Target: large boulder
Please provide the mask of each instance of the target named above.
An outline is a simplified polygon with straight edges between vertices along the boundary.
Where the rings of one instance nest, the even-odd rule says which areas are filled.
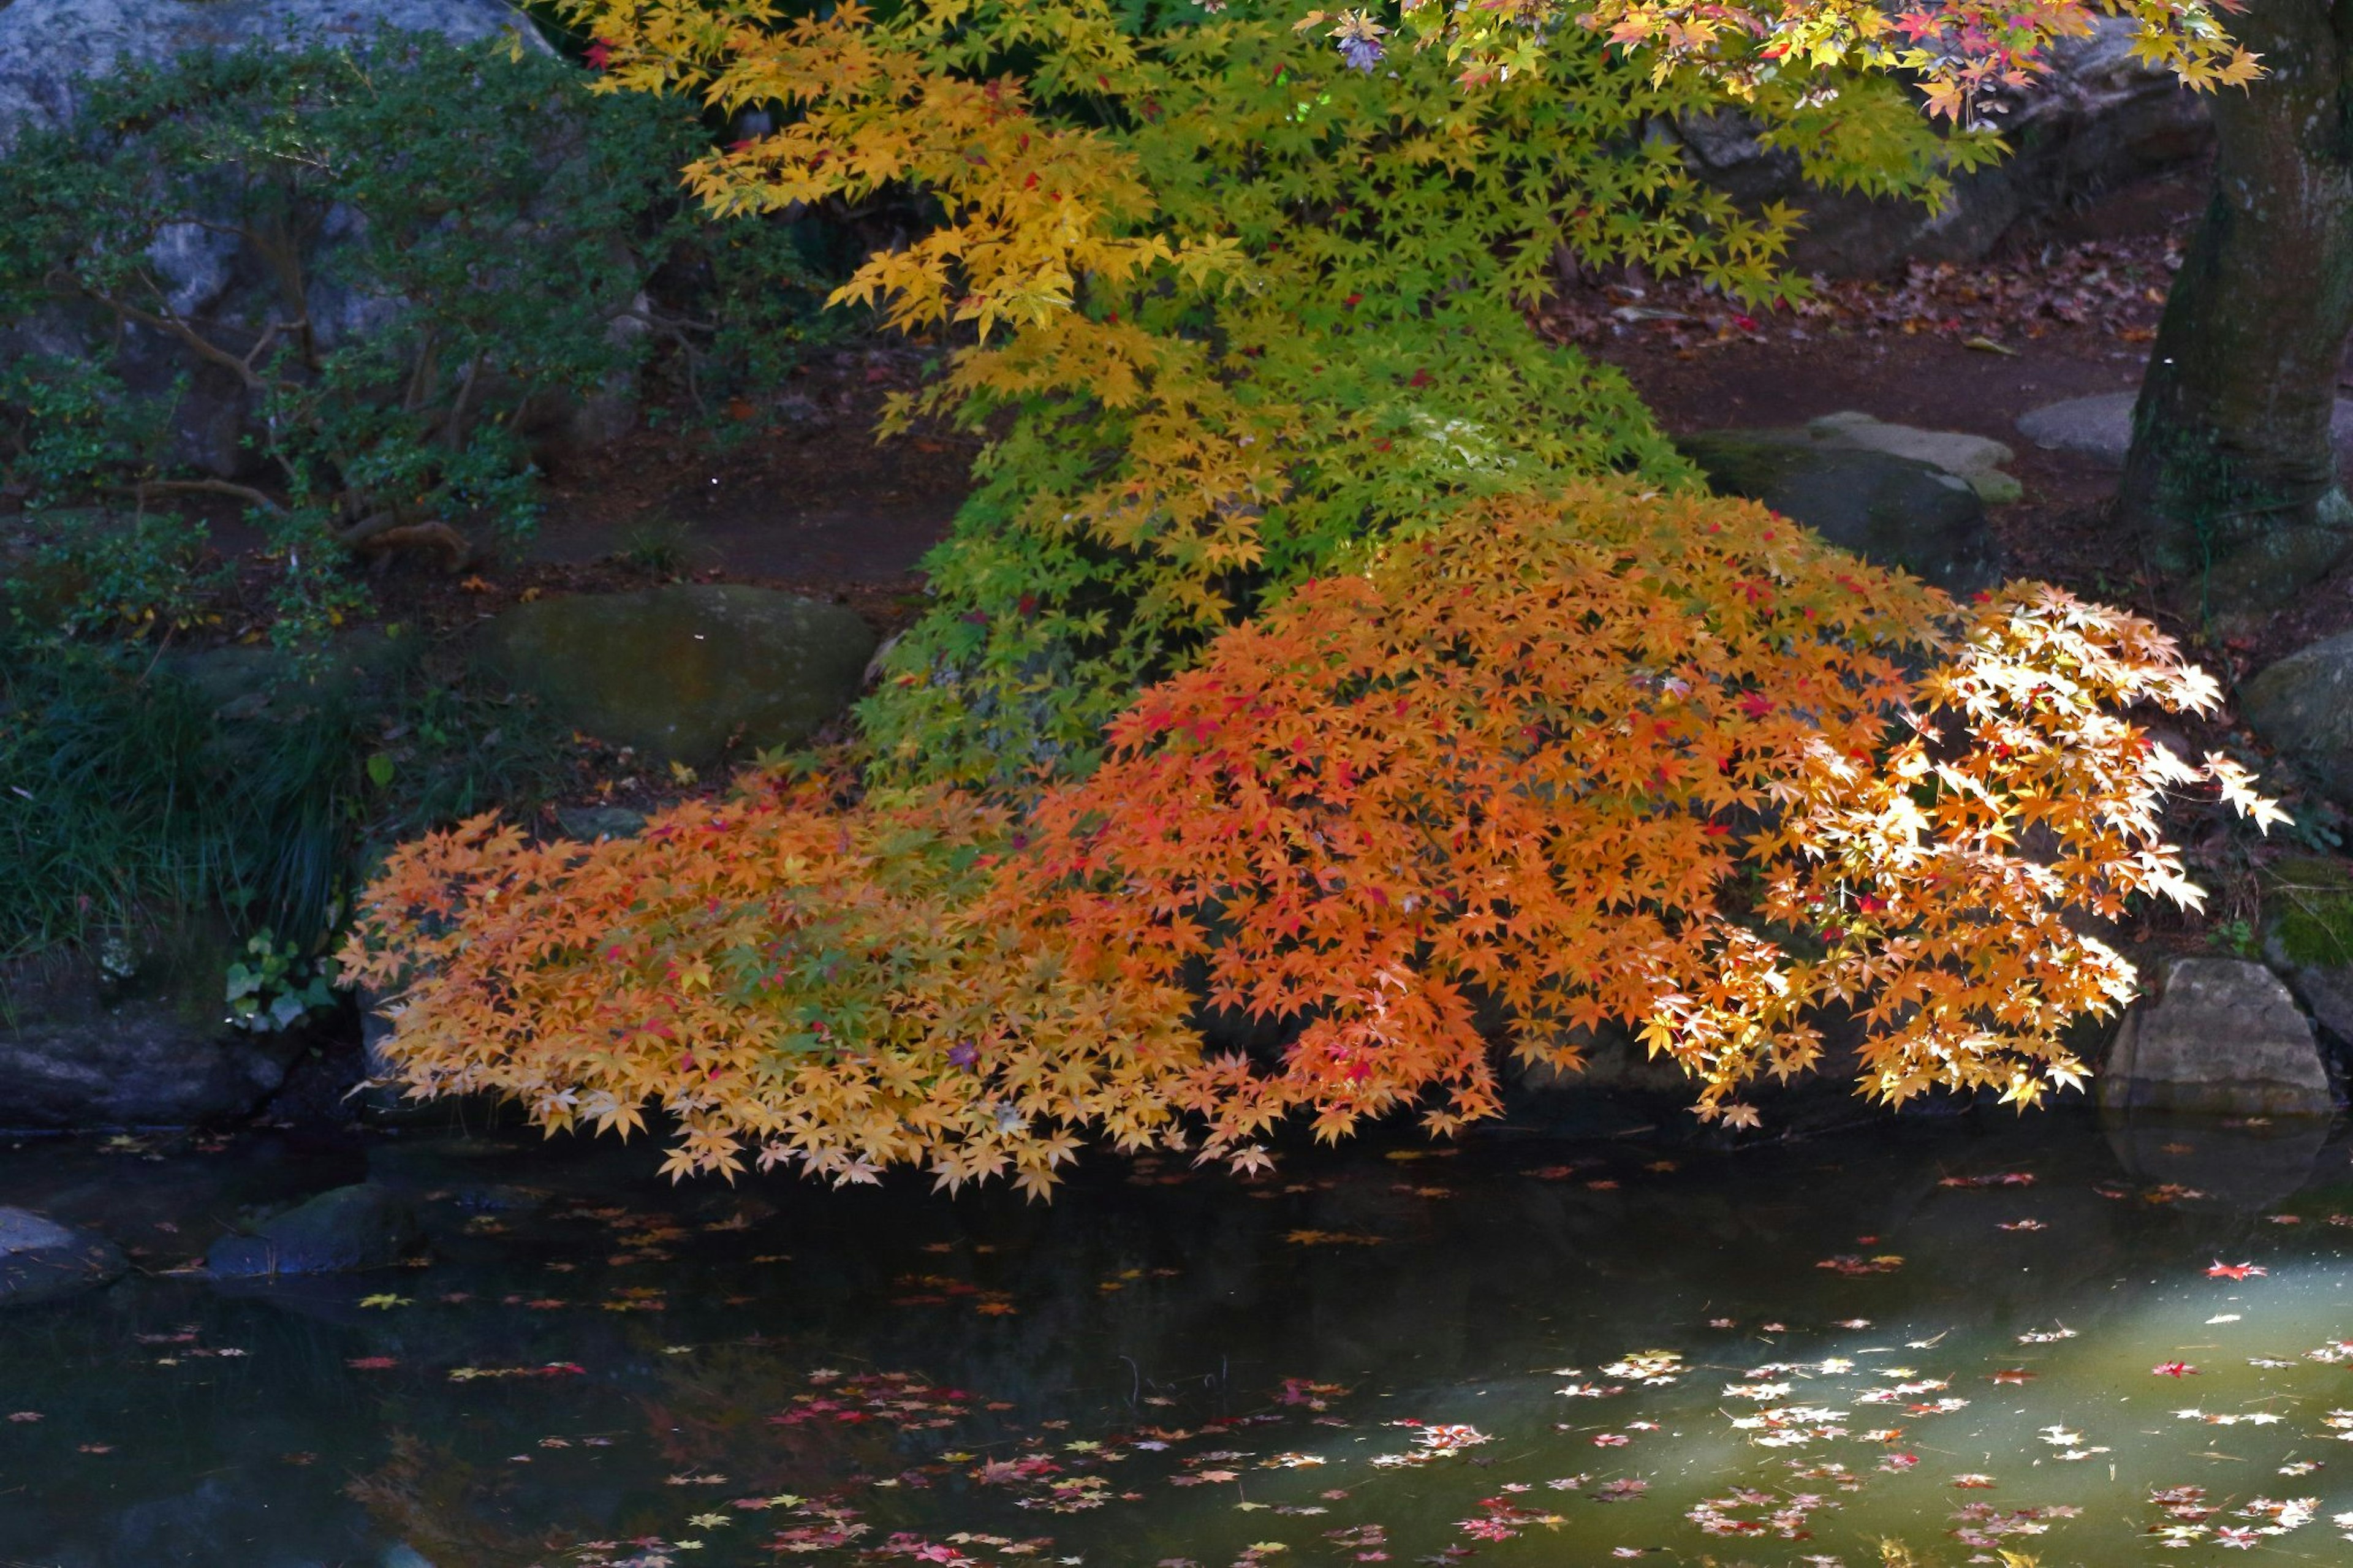
[[[127,1264],[122,1253],[108,1239],[20,1208],[0,1207],[0,1307],[31,1305],[62,1299],[107,1284],[126,1271]]]
[[[2344,804],[2353,805],[2353,632],[2316,642],[2267,667],[2246,684],[2238,694],[2242,717],[2264,741],[2299,763],[2319,788]]]
[[[218,1279],[243,1279],[357,1271],[399,1265],[413,1254],[421,1237],[414,1214],[405,1201],[387,1188],[371,1182],[330,1190],[255,1226],[250,1232],[225,1237],[207,1250],[205,1271]]]
[[[533,693],[554,713],[588,734],[700,767],[723,761],[732,742],[752,749],[797,745],[841,711],[858,693],[877,643],[873,633],[853,610],[770,590],[732,584],[677,584],[633,593],[555,597],[522,605],[501,614],[485,628],[484,650],[491,665],[518,689]]]
[[[2127,1013],[2095,1086],[2101,1105],[2115,1110],[2327,1117],[2335,1110],[2330,1084],[2312,1028],[2285,984],[2261,963],[2236,959],[2202,957],[2174,960],[2155,999],[2139,1002]]]
[[[2129,18],[2099,19],[2091,35],[2057,44],[2047,73],[2001,100],[1999,124],[2013,152],[1992,166],[1955,176],[1952,197],[1940,212],[1914,202],[1819,189],[1803,181],[1795,153],[1764,145],[1755,121],[1733,110],[1686,120],[1677,127],[1688,163],[1698,175],[1751,207],[1782,200],[1802,210],[1806,219],[1788,253],[1794,269],[1841,276],[1875,276],[1894,270],[1906,261],[1968,261],[1983,258],[2013,227],[2097,195],[2189,164],[2211,144],[2211,113],[2206,97],[2184,89],[2171,73],[2134,59]]]
[[[2122,469],[2131,444],[2133,415],[2138,394],[2130,391],[2078,397],[2039,406],[2020,416],[2016,422],[2019,432],[2042,448],[2087,457],[2108,467]],[[2331,431],[2342,462],[2353,459],[2353,400],[2340,398],[2336,403]]]
[[[288,47],[360,40],[379,28],[435,34],[461,44],[513,37],[535,50],[547,47],[525,16],[507,0],[13,0],[0,8],[0,150],[27,126],[57,127],[70,122],[78,105],[77,82],[133,65],[158,65],[190,50]],[[202,269],[208,253],[194,247],[188,262]]]
[[[175,1008],[152,1002],[128,1002],[108,1010],[97,1023],[45,1021],[0,1030],[0,1124],[12,1128],[51,1129],[187,1125],[250,1115],[284,1083],[290,1052],[220,1027],[191,1027]]]
[[[1968,479],[1923,460],[1854,445],[1847,429],[1722,429],[1683,437],[1676,443],[1719,492],[1754,500],[1821,534],[1830,542],[1879,565],[1901,569],[1950,593],[1968,595],[1995,586],[2001,578],[2000,548],[1986,522],[1983,502]]]

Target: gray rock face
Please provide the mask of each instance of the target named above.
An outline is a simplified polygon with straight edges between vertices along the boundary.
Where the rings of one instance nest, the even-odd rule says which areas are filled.
[[[1983,504],[1968,480],[1930,464],[1881,450],[1863,449],[1802,429],[1735,429],[1702,433],[1678,440],[1678,447],[1702,469],[1717,492],[1751,499],[1819,532],[1830,542],[1882,566],[1899,568],[1950,593],[1968,595],[2000,582],[2000,552],[1986,523]]]
[[[126,1259],[113,1243],[98,1235],[63,1225],[25,1209],[0,1206],[0,1307],[31,1305],[69,1297],[109,1283],[126,1270]]]
[[[2259,963],[2223,958],[2184,958],[2172,963],[2157,1000],[2138,1002],[2127,1014],[2095,1086],[2100,1104],[2112,1109],[2327,1117],[2334,1110],[2328,1081],[2312,1028],[2284,982]]]
[[[2271,665],[2248,682],[2240,693],[2240,709],[2248,724],[2270,744],[2296,760],[2324,791],[2341,802],[2353,804],[2353,632],[2315,643]]]
[[[2290,965],[2283,974],[2316,1025],[2337,1041],[2353,1046],[2353,966]]]
[[[566,596],[521,605],[502,614],[485,629],[485,653],[495,668],[574,726],[607,741],[631,745],[659,757],[702,767],[723,760],[732,739],[751,749],[797,744],[842,710],[859,691],[877,639],[854,611],[774,591],[738,585],[687,584],[627,594]]]
[[[2121,392],[2066,400],[2033,409],[2017,419],[2019,432],[2043,448],[2084,455],[2121,470],[2130,446],[2133,410],[2138,395],[2135,392]],[[2341,461],[2353,461],[2353,400],[2339,398],[2336,404],[2331,430]]]
[[[1805,212],[1806,223],[1789,251],[1793,268],[1841,276],[1878,276],[1908,261],[1967,261],[1982,258],[2014,226],[2083,198],[2182,166],[2201,154],[2212,140],[2209,101],[2181,87],[2169,72],[2147,68],[2132,59],[2130,21],[2106,16],[2087,37],[2066,40],[2053,49],[2052,70],[2031,88],[2011,96],[1998,123],[2013,153],[1990,168],[1956,177],[1950,204],[1934,215],[1920,204],[1820,190],[1804,184],[1794,154],[1767,148],[1757,140],[1754,122],[1729,111],[1682,124],[1680,132],[1689,162],[1700,176],[1750,205],[1783,199]]]
[[[527,19],[504,0],[15,0],[0,9],[0,149],[26,127],[69,124],[77,109],[76,79],[104,76],[126,64],[155,64],[199,48],[273,47],[359,40],[380,27],[438,34],[459,44],[515,36],[535,50],[547,48]],[[189,289],[197,289],[223,265],[216,240],[191,230],[185,237],[175,270]]]
[[[385,1186],[367,1182],[326,1192],[262,1223],[249,1234],[228,1237],[215,1244],[206,1256],[206,1271],[217,1278],[239,1279],[357,1271],[397,1265],[413,1253],[420,1237],[416,1219],[406,1204]]]

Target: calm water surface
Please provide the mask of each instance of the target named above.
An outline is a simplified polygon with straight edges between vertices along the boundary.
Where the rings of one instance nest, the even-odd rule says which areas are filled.
[[[1909,1125],[1730,1156],[1633,1140],[1490,1134],[1453,1152],[1377,1143],[1292,1157],[1275,1179],[1245,1184],[1173,1163],[1096,1159],[1050,1207],[998,1194],[935,1199],[915,1182],[836,1194],[778,1179],[672,1189],[654,1176],[655,1150],[430,1131],[316,1144],[281,1136],[0,1145],[0,1198],[107,1229],[150,1270],[78,1302],[0,1315],[0,1564],[381,1568],[778,1563],[1341,1564],[1356,1563],[1876,1564],[1890,1536],[1937,1563],[1999,1563],[2004,1548],[2057,1564],[2353,1560],[2353,1163],[2326,1128],[2188,1125],[2111,1131],[2072,1112]],[[430,1260],[382,1273],[232,1289],[171,1273],[238,1218],[273,1202],[365,1175],[412,1194],[430,1235]]]

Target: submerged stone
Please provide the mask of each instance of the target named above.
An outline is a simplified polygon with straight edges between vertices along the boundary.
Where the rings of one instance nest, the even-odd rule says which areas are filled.
[[[414,1251],[420,1235],[415,1216],[405,1202],[381,1184],[364,1183],[328,1191],[259,1224],[248,1234],[231,1236],[215,1244],[206,1257],[206,1271],[217,1278],[233,1279],[354,1271],[399,1265]]]
[[[31,1305],[67,1298],[108,1284],[125,1271],[128,1265],[120,1249],[103,1237],[63,1224],[25,1209],[0,1206],[0,1306]]]

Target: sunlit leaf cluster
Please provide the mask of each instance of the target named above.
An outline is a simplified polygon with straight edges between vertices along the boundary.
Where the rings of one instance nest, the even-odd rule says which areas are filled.
[[[1467,80],[1541,71],[1548,66],[1550,31],[1571,20],[1649,61],[1656,77],[1692,71],[1746,100],[1796,81],[1820,91],[1820,72],[1839,68],[1915,73],[1931,114],[1981,124],[1988,102],[2034,80],[2047,67],[2052,44],[2089,34],[2102,16],[2129,20],[2136,58],[2172,72],[2195,91],[2242,86],[2261,70],[2259,59],[2230,39],[2223,18],[2245,9],[2249,0],[1761,0],[1746,5],[1711,0],[1524,0],[1513,5],[1449,7],[1431,0],[1402,0],[1402,30],[1419,48],[1440,46]]]

